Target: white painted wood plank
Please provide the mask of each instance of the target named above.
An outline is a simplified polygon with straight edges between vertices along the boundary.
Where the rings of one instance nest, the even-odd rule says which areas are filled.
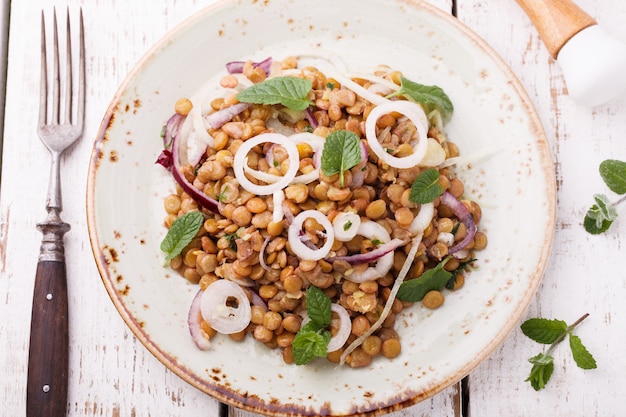
[[[623,394],[621,388],[626,361],[622,347],[626,341],[624,301],[626,294],[625,274],[626,260],[623,253],[626,231],[623,206],[620,211],[622,217],[606,235],[592,237],[580,225],[594,193],[608,193],[598,174],[598,163],[607,158],[626,160],[626,121],[623,116],[626,100],[621,98],[601,107],[590,109],[573,102],[570,98],[558,64],[551,60],[527,18],[513,0],[494,2],[459,0],[458,17],[487,40],[512,68],[526,88],[536,106],[548,137],[556,166],[558,190],[557,227],[552,255],[542,284],[525,317],[559,318],[571,323],[586,311],[591,315],[576,331],[598,362],[598,370],[582,371],[574,364],[566,342],[555,351],[555,370],[546,390],[536,392],[524,381],[531,368],[526,359],[542,351],[543,347],[527,339],[517,328],[499,349],[470,376],[470,416],[515,415],[551,416],[555,415],[610,416],[623,414]],[[623,24],[626,7],[622,1],[605,1],[579,0],[578,4],[590,13],[611,33],[626,42],[626,28]]]
[[[218,402],[184,382],[161,365],[134,337],[117,314],[102,285],[93,261],[87,233],[84,206],[87,168],[93,140],[103,115],[118,86],[137,61],[154,42],[177,23],[209,3],[191,0],[146,0],[120,3],[113,0],[79,1],[13,0],[11,13],[12,29],[9,62],[5,148],[0,214],[0,293],[4,295],[0,308],[0,374],[0,399],[5,415],[24,416],[25,391],[32,287],[40,237],[34,225],[45,217],[44,200],[47,184],[49,158],[35,132],[39,83],[38,61],[40,8],[49,13],[55,5],[62,23],[67,5],[74,16],[79,6],[83,7],[87,32],[88,64],[88,88],[86,130],[84,138],[69,151],[63,161],[64,208],[63,219],[72,224],[72,230],[65,237],[70,298],[71,336],[69,416],[217,416]],[[458,415],[458,387],[454,386],[430,400],[393,415],[417,417]],[[431,1],[448,12],[451,8],[449,0]],[[233,415],[246,415],[242,411],[232,410]]]

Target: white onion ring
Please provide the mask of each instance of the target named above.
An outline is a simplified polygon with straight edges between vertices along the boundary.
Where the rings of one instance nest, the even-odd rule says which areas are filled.
[[[394,251],[391,251],[379,258],[376,262],[375,267],[368,267],[364,272],[354,272],[344,277],[348,280],[356,283],[360,283],[377,279],[386,275],[393,266],[394,255]],[[377,239],[384,243],[388,243],[391,239],[390,235],[384,227],[373,221],[367,220],[361,222],[357,233],[369,239]]]
[[[234,282],[224,279],[219,279],[208,286],[202,295],[201,302],[201,313],[204,320],[215,330],[220,333],[227,334],[232,334],[242,331],[249,325],[251,317],[251,310],[250,303],[245,293],[241,287]],[[230,298],[234,298],[238,304],[237,307],[232,307],[226,304]]]
[[[428,226],[432,220],[434,213],[434,204],[432,203],[420,204],[420,210],[417,215],[412,222],[408,229],[414,236],[418,233],[422,233]]]
[[[399,100],[394,101],[388,101],[373,108],[366,120],[366,136],[371,150],[382,160],[390,166],[398,168],[411,168],[418,165],[422,160],[426,154],[428,142],[427,140],[428,126],[428,121],[423,110],[418,104],[409,101]],[[376,134],[376,122],[382,116],[392,112],[397,112],[402,114],[412,121],[416,128],[418,136],[417,144],[413,145],[413,153],[404,157],[397,157],[390,154],[383,148]]]
[[[359,215],[353,212],[340,212],[333,220],[333,227],[336,239],[340,241],[345,242],[352,240],[357,234],[361,223],[361,219]],[[345,225],[349,225],[347,229]]]
[[[441,165],[445,161],[446,157],[445,151],[441,145],[436,139],[432,138],[427,138],[427,150],[423,158],[420,162],[420,166],[429,167],[435,167]]]
[[[294,179],[299,167],[299,156],[297,148],[294,142],[288,140],[286,136],[276,133],[264,133],[249,139],[244,142],[235,154],[233,164],[235,175],[242,187],[248,191],[256,195],[269,195],[284,188]],[[278,144],[282,146],[287,151],[289,159],[289,167],[285,175],[278,181],[274,183],[266,185],[257,185],[253,183],[245,176],[244,169],[244,165],[247,165],[247,155],[251,149],[260,144],[266,142]]]
[[[201,324],[201,300],[203,291],[199,290],[192,302],[190,308],[187,321],[190,333],[195,344],[201,350],[207,350],[211,347],[211,343],[209,339],[203,335]]]
[[[300,259],[307,260],[320,260],[327,256],[334,243],[334,232],[332,224],[324,214],[316,210],[307,210],[299,213],[293,220],[288,229],[288,239],[292,250]],[[301,240],[300,235],[302,231],[303,222],[308,218],[312,218],[318,222],[326,231],[326,239],[325,243],[321,248],[315,249],[310,248]]]
[[[272,221],[275,223],[282,221],[285,215],[283,204],[285,200],[285,195],[283,190],[278,190],[273,193],[273,210]]]

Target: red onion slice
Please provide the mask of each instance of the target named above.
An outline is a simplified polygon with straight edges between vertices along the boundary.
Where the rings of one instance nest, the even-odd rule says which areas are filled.
[[[408,242],[397,238],[395,238],[390,241],[377,247],[377,248],[367,253],[350,255],[338,257],[329,258],[328,261],[331,262],[336,260],[345,261],[353,265],[356,264],[361,264],[373,262],[377,260],[383,256],[395,250],[400,247],[405,245]]]
[[[366,120],[366,136],[370,149],[382,160],[390,166],[398,168],[411,168],[417,166],[424,157],[426,153],[428,144],[427,136],[428,130],[428,121],[423,109],[417,104],[409,101],[399,100],[394,101],[388,101],[373,108]],[[384,115],[393,112],[397,112],[402,114],[408,118],[416,127],[418,136],[417,143],[413,145],[413,153],[404,157],[397,157],[390,154],[383,147],[376,134],[376,123],[379,118]]]
[[[207,128],[217,129],[223,125],[231,120],[235,116],[241,113],[251,105],[248,103],[238,103],[227,107],[205,116],[203,116],[205,124],[208,124]]]
[[[195,344],[201,350],[208,350],[211,346],[210,340],[204,336],[201,324],[201,299],[204,292],[200,289],[195,296],[191,304],[187,320],[190,333]]]
[[[251,317],[251,311],[250,302],[246,294],[240,286],[231,281],[223,279],[219,279],[208,286],[203,293],[201,299],[201,312],[204,319],[210,326],[218,332],[225,334],[231,334],[241,332],[249,325]],[[236,306],[232,305],[234,299]]]
[[[243,72],[245,61],[231,61],[226,64],[226,70],[231,74],[239,74]],[[273,61],[271,57],[269,57],[259,62],[253,62],[252,64],[254,68],[260,67],[265,73],[269,75],[271,67]]]
[[[356,271],[344,277],[348,280],[356,283],[360,283],[377,279],[387,274],[393,265],[393,258],[394,260],[393,250],[391,250],[376,259],[376,265],[373,267],[368,267],[365,271],[359,272]],[[376,222],[370,220],[366,220],[361,223],[358,232],[358,234],[372,240],[382,241],[383,245],[391,241],[391,237],[385,228]]]
[[[453,254],[465,248],[474,237],[477,230],[477,227],[470,212],[464,204],[450,193],[446,191],[441,195],[440,200],[441,203],[447,206],[452,210],[459,220],[465,224],[467,231],[466,236],[454,246],[450,247],[448,250],[448,254]]]

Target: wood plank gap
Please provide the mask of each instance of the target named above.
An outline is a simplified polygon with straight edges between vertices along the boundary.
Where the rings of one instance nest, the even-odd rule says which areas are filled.
[[[229,407],[227,404],[223,403],[220,402],[219,407],[219,417],[229,417],[230,414]]]
[[[10,14],[11,0],[2,0],[0,12],[0,96],[0,185],[1,183],[3,149],[4,127],[5,108],[6,88],[8,53],[8,44],[10,21]]]
[[[460,413],[461,417],[470,417],[470,391],[469,387],[470,381],[468,375],[461,380],[460,386],[461,408]]]
[[[454,17],[458,17],[457,14],[457,0],[452,0],[451,9],[451,13]]]

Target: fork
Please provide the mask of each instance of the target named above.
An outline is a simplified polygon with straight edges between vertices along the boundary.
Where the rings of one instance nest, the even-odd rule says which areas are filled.
[[[70,18],[68,7],[67,16],[67,42],[63,115],[60,111],[61,87],[59,64],[59,51],[56,9],[53,14],[53,42],[51,111],[48,113],[48,81],[45,18],[43,10],[41,16],[41,72],[38,135],[51,154],[50,178],[46,204],[47,218],[36,226],[43,236],[36,272],[33,297],[27,383],[27,400],[26,409],[28,417],[59,417],[65,415],[67,404],[69,354],[68,300],[64,243],[64,234],[70,230],[70,225],[60,219],[62,208],[60,166],[60,158],[64,151],[82,135],[85,115],[85,54],[83,17],[81,8],[79,26],[79,73],[77,78],[78,88],[75,101],[73,95]]]

